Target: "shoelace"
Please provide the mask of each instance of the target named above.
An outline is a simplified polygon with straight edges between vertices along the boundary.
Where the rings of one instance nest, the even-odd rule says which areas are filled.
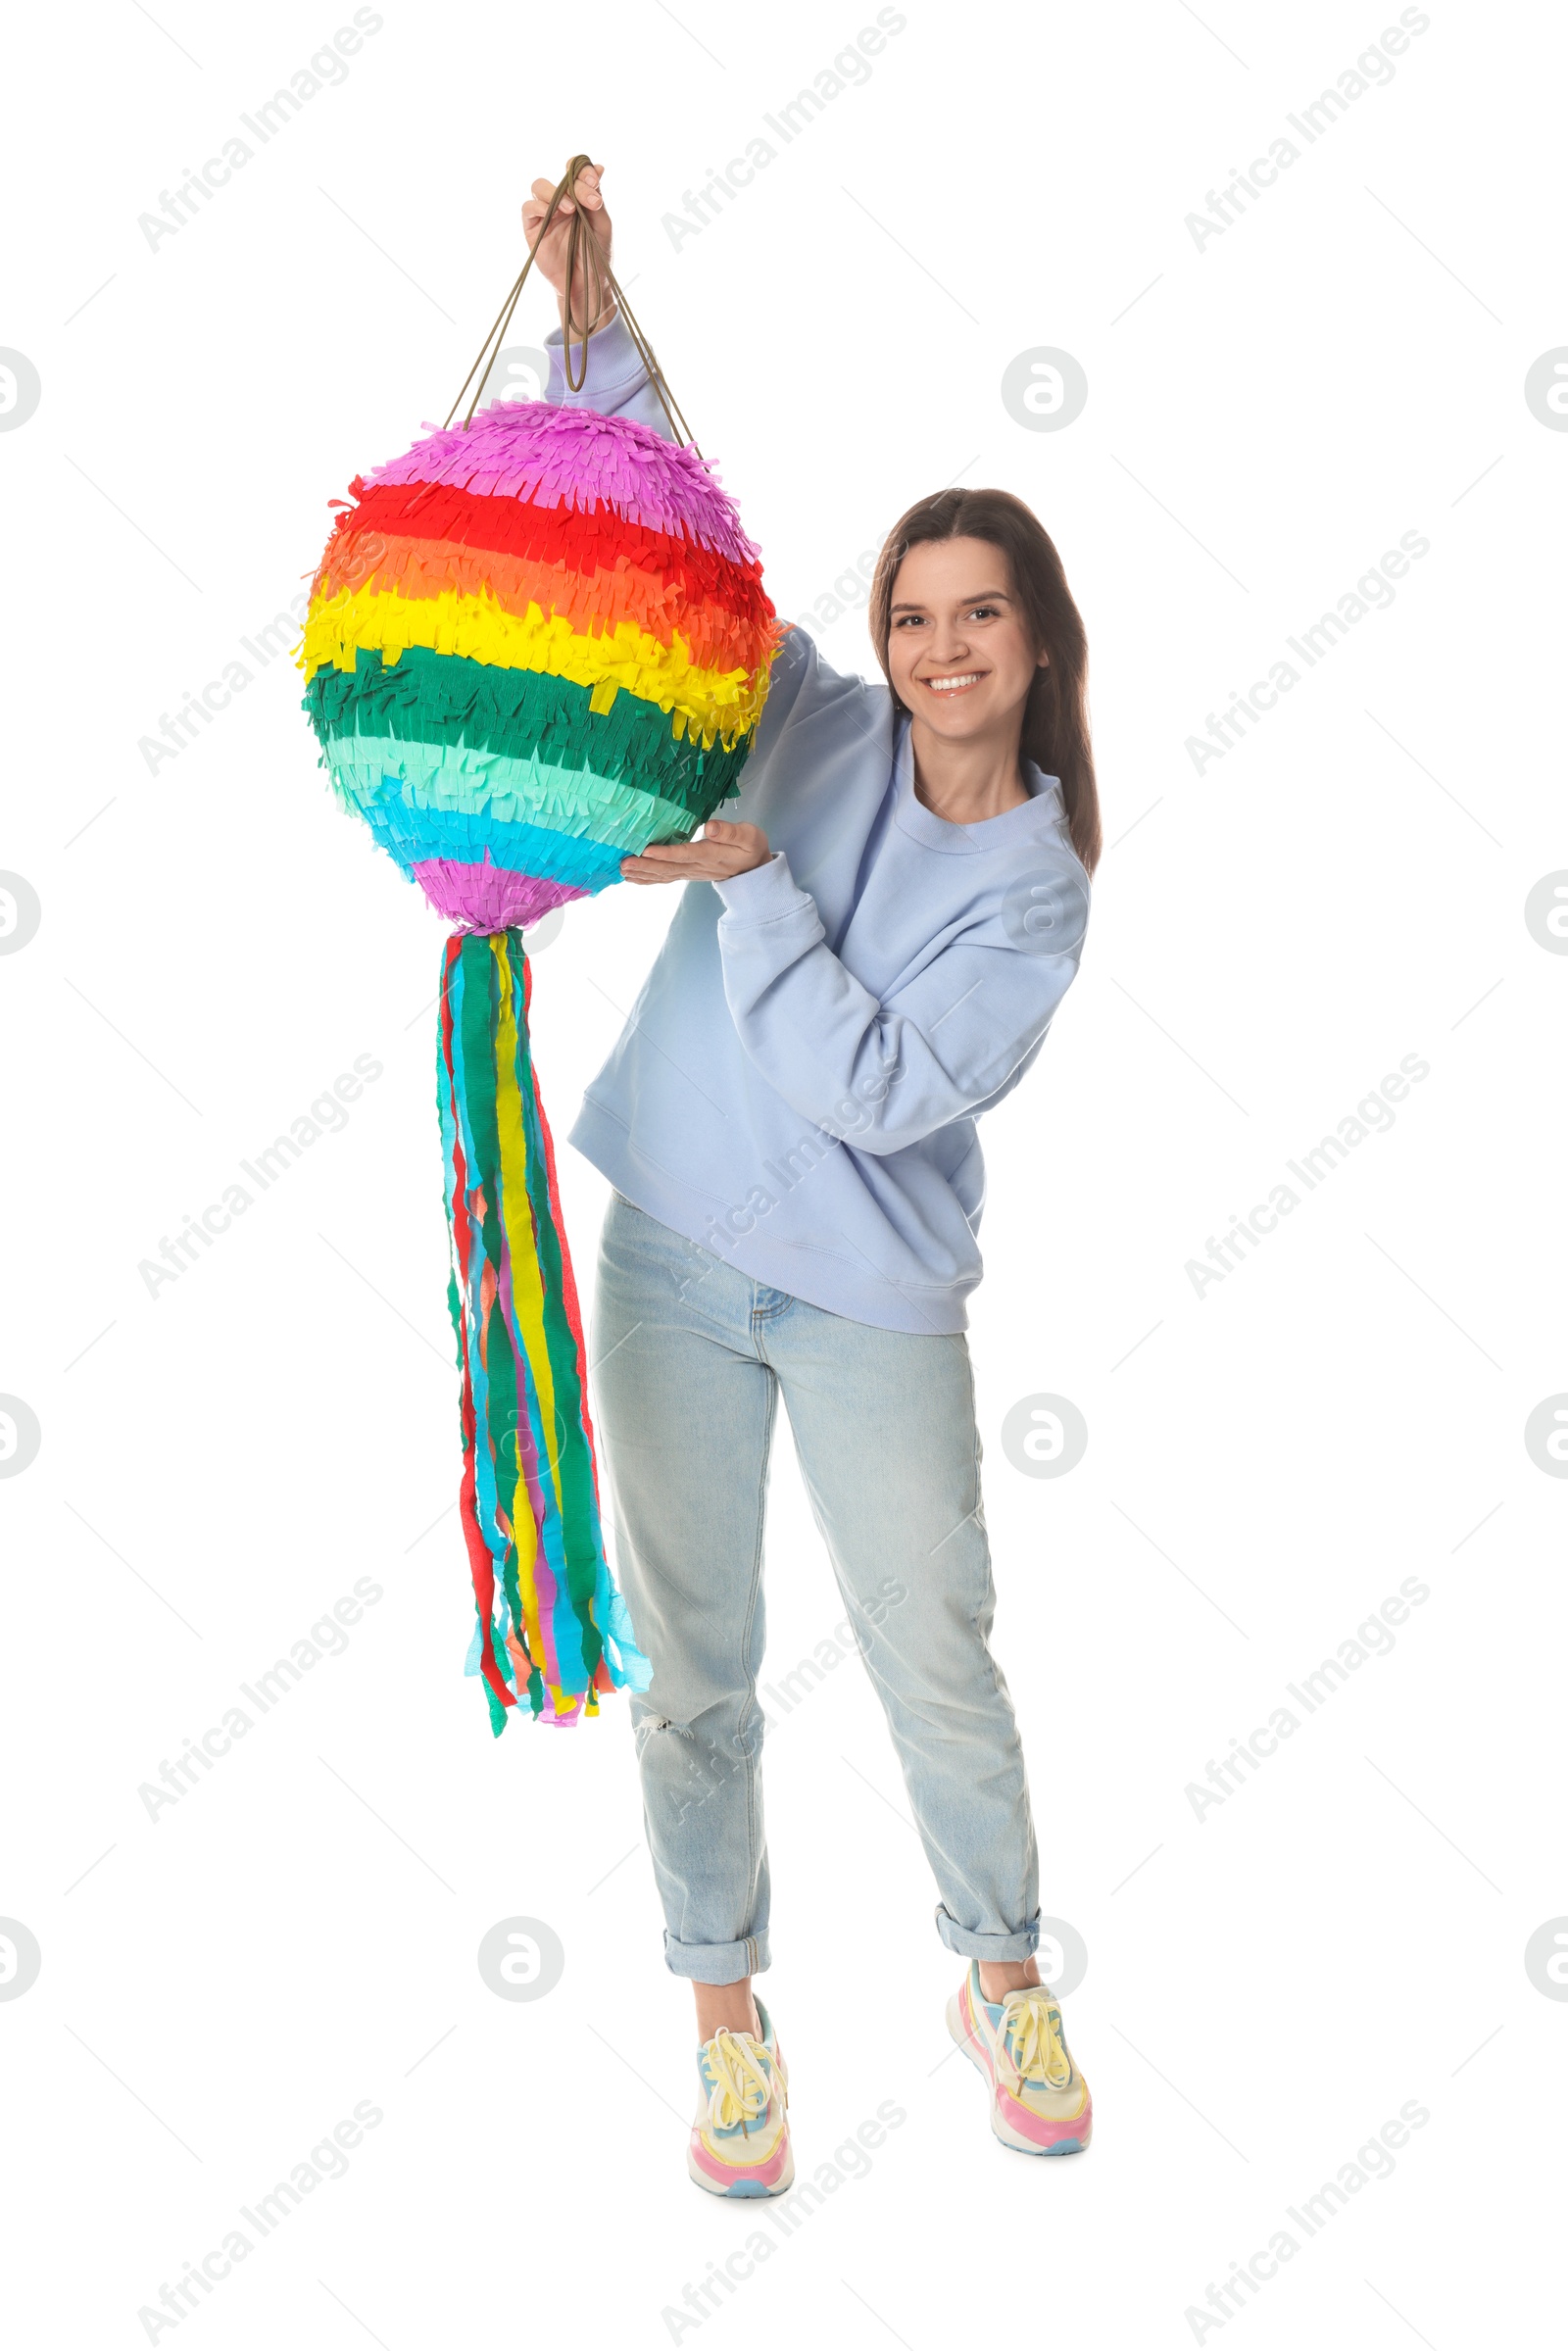
[[[738,2033],[721,2027],[707,2045],[704,2058],[714,2082],[709,2097],[709,2118],[715,2130],[727,2130],[739,2126],[746,2131],[764,2115],[773,2092],[770,2057],[751,2033]]]
[[[1004,2004],[1000,2036],[1002,2056],[1017,2089],[1028,2080],[1042,2081],[1053,2089],[1067,2088],[1073,2069],[1061,2035],[1059,2010],[1045,1987],[1028,1987],[1009,1994]]]

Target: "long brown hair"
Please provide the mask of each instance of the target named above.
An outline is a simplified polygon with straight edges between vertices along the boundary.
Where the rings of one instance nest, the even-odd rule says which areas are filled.
[[[869,626],[877,659],[892,687],[888,657],[894,585],[905,555],[916,544],[970,536],[995,546],[1007,558],[1013,587],[1037,653],[1047,651],[1050,663],[1037,671],[1025,705],[1020,745],[1021,755],[1059,779],[1072,845],[1087,872],[1093,873],[1102,850],[1102,830],[1088,715],[1086,633],[1054,544],[1031,510],[1019,499],[1004,490],[952,488],[917,501],[895,525],[880,553],[869,599]]]

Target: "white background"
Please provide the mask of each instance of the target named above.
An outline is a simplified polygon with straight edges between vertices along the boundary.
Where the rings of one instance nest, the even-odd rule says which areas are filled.
[[[1559,1796],[1564,1485],[1526,1454],[1526,1415],[1568,1386],[1560,1225],[1565,959],[1529,935],[1525,897],[1567,863],[1554,688],[1566,439],[1527,409],[1526,368],[1568,337],[1559,241],[1562,28],[1544,9],[1449,6],[1239,221],[1199,248],[1184,220],[1398,18],[1371,1],[943,12],[915,0],[873,67],[678,251],[660,222],[872,20],[852,6],[386,9],[350,68],[156,251],[136,225],[344,21],[300,0],[258,11],[101,4],[13,31],[9,289],[0,337],[40,371],[38,412],[1,441],[11,722],[0,862],[39,894],[38,935],[1,964],[10,1128],[1,1387],[38,1416],[38,1458],[3,1483],[7,1832],[0,1909],[38,1938],[39,1980],[0,2009],[16,2340],[109,2349],[361,2100],[385,2119],[163,2342],[416,2347],[517,2340],[947,2345],[1037,2332],[1081,2344],[1460,2345],[1534,2339],[1561,2180],[1564,2007],[1527,1978],[1526,1939],[1568,1909]],[[1023,494],[1055,536],[1087,621],[1107,843],[1083,969],[1031,1079],[988,1125],[987,1280],[973,1312],[1004,1660],[1031,1755],[1048,1910],[1085,1937],[1089,1970],[1065,2009],[1099,2120],[1085,2158],[1035,2166],[1000,2151],[941,2015],[955,1977],[880,1715],[853,1662],[783,1719],[767,1754],[778,2017],[803,2179],[889,2100],[907,2118],[734,2293],[695,2322],[682,2290],[762,2224],[686,2180],[693,2044],[687,1992],[664,1972],[623,1701],[569,1737],[488,1729],[468,1642],[432,1060],[440,923],[332,805],[283,657],[155,775],[137,745],[301,590],[349,480],[441,417],[518,262],[520,195],[580,146],[606,161],[620,269],[689,417],[761,545],[779,611],[802,614],[913,498],[957,476]],[[557,1136],[616,1035],[672,906],[621,890],[575,910],[536,967],[536,1054]],[[156,1298],[137,1269],[362,1053],[383,1064],[348,1119]],[[1409,530],[1431,551],[1241,745],[1198,773],[1184,744]],[[1200,1298],[1184,1268],[1409,1053],[1431,1075],[1242,1266]],[[137,1792],[364,1576],[382,1590],[348,1641],[156,1821]],[[1251,1779],[1199,1819],[1186,1792],[1410,1576],[1430,1596]],[[782,1440],[769,1543],[770,1677],[809,1654],[840,1609]],[[1043,1392],[1077,1402],[1091,1441],[1066,1478],[1019,1476],[1000,1445],[1006,1410]],[[480,1935],[514,1915],[548,1923],[566,1960],[548,1998],[502,2002],[474,1964]],[[1041,345],[1079,359],[1090,399],[1068,429],[1026,431],[1002,406],[1004,367]],[[1431,2118],[1313,2238],[1286,2218],[1409,2100]],[[1210,2333],[1183,2315],[1284,2226],[1301,2250]],[[605,1188],[564,1150],[566,1219],[586,1274]],[[820,632],[839,666],[871,661],[856,612]],[[530,285],[516,338],[537,344],[554,314]]]

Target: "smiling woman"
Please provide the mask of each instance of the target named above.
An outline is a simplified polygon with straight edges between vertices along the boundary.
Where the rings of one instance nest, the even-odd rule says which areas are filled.
[[[734,2197],[782,2195],[794,2181],[785,2060],[751,1978],[768,1965],[769,1877],[761,1825],[762,1543],[770,1437],[781,1396],[854,1634],[883,1703],[939,1895],[937,1933],[967,1970],[948,2009],[948,2030],[988,2081],[993,2134],[1028,2155],[1069,2153],[1089,2141],[1091,2103],[1035,1959],[1041,1932],[1037,1851],[1018,1727],[989,1641],[995,1596],[981,1502],[973,1381],[963,1333],[985,1186],[976,1123],[1031,1067],[1077,969],[1101,833],[1085,703],[1085,633],[1053,543],[1028,510],[1003,490],[946,491],[909,509],[875,565],[870,623],[886,684],[834,673],[804,629],[786,632],[744,763],[734,816],[623,858],[622,877],[644,887],[689,882],[626,1030],[588,1092],[570,1139],[613,1187],[601,1250],[592,1345],[621,1580],[652,1679],[631,1706],[667,1966],[696,1991],[700,2102],[687,2153],[690,2176],[705,2191]],[[673,430],[644,359],[545,180],[524,209],[524,228],[571,324],[571,367],[553,335],[550,402]],[[885,1925],[843,1921],[847,1988],[887,1958]],[[607,259],[612,237],[596,166],[572,181],[582,220]]]
[[[1073,846],[1087,872],[1093,872],[1101,851],[1101,828],[1087,713],[1087,637],[1055,546],[1026,504],[1004,491],[949,489],[912,506],[891,532],[879,560],[869,601],[872,643],[900,710],[920,709],[936,739],[925,751],[923,799],[942,815],[953,812],[930,795],[944,769],[956,780],[965,771],[964,752],[1003,711],[1023,710],[1011,773],[998,769],[1003,808],[1027,795],[1016,773],[1020,756],[1058,779]]]

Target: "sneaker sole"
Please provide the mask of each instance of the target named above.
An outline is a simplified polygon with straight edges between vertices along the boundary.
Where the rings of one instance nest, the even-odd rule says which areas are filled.
[[[721,2198],[744,2199],[769,2198],[783,2194],[793,2185],[795,2176],[792,2145],[786,2151],[784,2168],[775,2181],[767,2183],[758,2180],[736,2179],[725,2184],[720,2184],[702,2168],[693,2152],[688,2148],[688,2173],[693,2181],[707,2193]]]
[[[947,2006],[946,2019],[951,2037],[984,2079],[988,2088],[992,2130],[999,2142],[1010,2150],[1033,2157],[1059,2156],[1084,2151],[1092,2137],[1092,2103],[1086,2103],[1084,2114],[1072,2134],[1044,2146],[1014,2131],[1004,2121],[998,2106],[992,2071],[985,2054],[963,2023],[959,1993],[954,1993]]]

